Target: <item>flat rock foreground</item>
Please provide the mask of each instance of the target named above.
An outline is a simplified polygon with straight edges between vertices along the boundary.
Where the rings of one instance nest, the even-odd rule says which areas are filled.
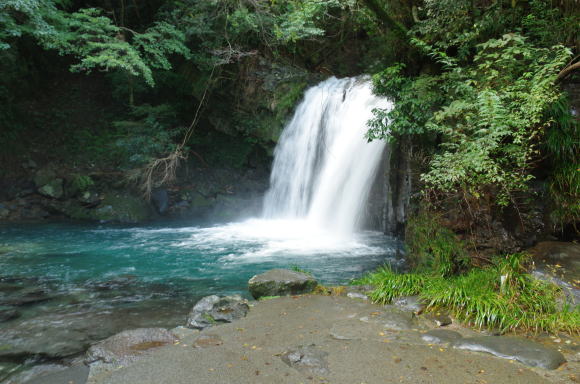
[[[125,344],[118,347],[114,339],[88,351],[104,361],[91,365],[90,371],[83,365],[32,380],[33,384],[81,383],[100,384],[166,384],[318,383],[372,384],[377,383],[567,383],[576,382],[579,370],[578,353],[571,349],[563,355],[554,348],[520,338],[488,336],[453,325],[438,330],[437,323],[423,316],[418,317],[392,306],[377,306],[360,299],[338,296],[305,295],[285,297],[255,302],[245,317],[235,321],[206,328],[201,331],[180,327],[165,334],[158,329],[140,330],[146,333],[155,330],[155,341],[137,343],[140,336],[132,331],[121,337]]]

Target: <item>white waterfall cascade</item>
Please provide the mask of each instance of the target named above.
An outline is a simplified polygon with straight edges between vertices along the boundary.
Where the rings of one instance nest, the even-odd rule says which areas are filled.
[[[265,197],[263,215],[265,219],[290,220],[304,220],[309,226],[342,235],[352,234],[360,222],[372,183],[376,175],[385,145],[384,141],[366,142],[367,121],[373,117],[372,111],[376,108],[389,109],[393,106],[389,100],[373,95],[369,78],[352,78],[338,79],[333,77],[308,90],[290,122],[286,127],[276,147],[270,188]]]

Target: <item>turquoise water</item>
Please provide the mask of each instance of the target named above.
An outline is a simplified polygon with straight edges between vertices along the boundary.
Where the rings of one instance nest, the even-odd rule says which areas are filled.
[[[184,323],[188,311],[199,298],[207,295],[237,293],[247,296],[247,280],[254,275],[272,268],[296,266],[309,271],[325,284],[343,284],[388,261],[395,262],[398,242],[377,232],[364,232],[351,236],[341,237],[310,226],[304,221],[251,220],[246,222],[215,226],[192,226],[182,222],[135,227],[104,225],[54,224],[0,226],[0,310],[16,309],[20,317],[0,323],[1,344],[7,344],[24,354],[41,354],[51,356],[65,356],[77,353],[93,342],[123,329],[141,326],[173,326]],[[69,343],[57,350],[41,346],[55,338]]]

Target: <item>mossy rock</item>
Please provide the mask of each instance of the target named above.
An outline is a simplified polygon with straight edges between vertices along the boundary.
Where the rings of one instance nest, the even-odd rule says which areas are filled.
[[[310,274],[283,269],[274,269],[253,277],[249,281],[249,290],[253,297],[257,299],[264,297],[292,295],[310,293],[317,287],[318,283],[316,279]]]
[[[141,198],[126,194],[107,194],[101,203],[95,210],[95,219],[102,221],[111,221],[125,223],[137,223],[146,221],[152,218],[153,212],[151,205]]]

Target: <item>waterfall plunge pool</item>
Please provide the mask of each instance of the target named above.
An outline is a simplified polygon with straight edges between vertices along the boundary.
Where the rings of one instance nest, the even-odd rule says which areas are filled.
[[[189,310],[198,299],[209,294],[239,293],[247,296],[247,281],[252,275],[274,268],[297,266],[312,273],[324,284],[343,284],[367,271],[386,263],[397,264],[398,242],[378,232],[356,231],[364,222],[369,191],[375,180],[386,147],[384,141],[368,143],[364,136],[374,108],[392,108],[389,100],[373,95],[369,80],[363,77],[342,79],[331,78],[309,89],[283,133],[276,148],[269,189],[265,197],[263,218],[216,226],[198,226],[171,224],[136,227],[60,224],[17,226],[0,226],[0,375],[3,362],[37,363],[31,356],[42,359],[67,357],[83,352],[89,345],[124,329],[159,326],[168,327],[184,324]]]
[[[286,268],[295,265],[311,272],[324,284],[343,284],[387,262],[397,263],[398,242],[378,232],[363,232],[342,238],[316,228],[301,220],[253,220],[217,226],[185,226],[181,223],[168,223],[137,227],[55,223],[49,224],[0,226],[0,314],[14,311],[16,317],[0,323],[0,361],[34,355],[46,357],[63,357],[82,352],[91,344],[124,329],[155,326],[170,327],[184,324],[188,311],[199,298],[211,294],[239,293],[247,297],[247,281],[252,275],[274,268]]]

